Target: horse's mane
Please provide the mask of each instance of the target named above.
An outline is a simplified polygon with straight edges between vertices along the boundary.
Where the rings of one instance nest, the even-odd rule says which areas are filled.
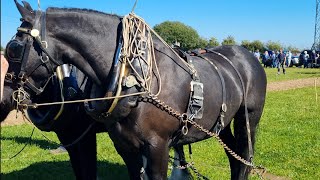
[[[104,15],[117,17],[119,18],[120,16],[119,15],[106,13],[100,11],[89,9],[73,8],[61,8],[53,7],[49,7],[47,10],[47,12],[71,12],[86,13],[90,13]]]

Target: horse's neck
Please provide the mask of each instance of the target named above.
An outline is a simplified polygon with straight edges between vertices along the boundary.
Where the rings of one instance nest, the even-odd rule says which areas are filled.
[[[118,33],[118,28],[120,21],[120,17],[100,13],[85,11],[73,10],[66,10],[62,13],[63,10],[53,10],[48,12],[47,17],[47,27],[50,32],[48,33],[56,42],[58,53],[64,62],[72,64],[82,71],[91,79],[96,83],[100,85],[107,81],[116,49]]]

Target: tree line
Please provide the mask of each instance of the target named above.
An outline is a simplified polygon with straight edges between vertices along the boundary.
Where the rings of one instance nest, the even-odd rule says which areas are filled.
[[[222,40],[221,44],[218,41],[214,36],[208,39],[199,36],[198,32],[193,28],[180,22],[176,21],[166,21],[160,24],[155,25],[153,29],[169,44],[174,44],[178,42],[183,50],[189,50],[198,48],[202,48],[213,47],[221,45],[235,45],[237,44],[247,49],[252,52],[258,49],[260,52],[264,52],[266,50],[277,50],[282,49],[289,50],[293,52],[301,52],[298,48],[290,46],[283,47],[280,42],[269,41],[264,43],[259,40],[250,41],[248,40],[243,40],[240,45],[236,41],[235,38],[231,35]]]

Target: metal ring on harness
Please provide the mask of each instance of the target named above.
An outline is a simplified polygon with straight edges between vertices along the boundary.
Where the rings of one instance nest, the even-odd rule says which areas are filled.
[[[185,125],[184,125],[181,130],[183,135],[187,135],[188,133],[188,127]]]
[[[12,95],[13,100],[19,103],[25,100],[27,96],[26,92],[23,90],[19,88],[19,89],[13,92]]]
[[[15,77],[14,76],[14,75],[10,73],[6,73],[5,78],[6,80],[13,81]]]
[[[224,102],[221,107],[221,108],[223,112],[227,112],[227,106]]]
[[[185,113],[183,113],[180,117],[181,120],[184,124],[181,130],[183,135],[187,135],[188,133],[188,129],[187,125],[188,121],[187,122],[188,118],[188,115]]]
[[[183,123],[187,123],[186,122],[188,118],[188,115],[186,113],[182,113],[184,114],[181,114],[180,118]]]

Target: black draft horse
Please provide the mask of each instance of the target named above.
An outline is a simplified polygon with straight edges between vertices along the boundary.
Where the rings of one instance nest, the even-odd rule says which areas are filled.
[[[36,127],[43,131],[54,131],[57,135],[61,143],[65,146],[70,158],[70,160],[76,179],[80,180],[84,179],[91,180],[97,178],[96,133],[107,131],[104,124],[95,121],[90,118],[85,111],[83,104],[75,103],[73,104],[46,106],[35,109],[28,109],[27,112],[28,117]],[[52,77],[39,95],[34,95],[34,92],[31,92],[32,98],[32,102],[36,103],[53,102],[64,100],[73,100],[86,98],[85,87],[91,81],[86,79],[83,73],[75,68],[72,68],[69,76],[63,80],[64,89],[61,88],[61,85],[56,76]],[[18,87],[17,81],[14,81],[15,77],[11,77],[10,73],[14,73],[21,70],[16,69],[21,67],[21,62],[16,58],[11,58],[7,56],[10,66],[7,73],[2,91],[3,91],[3,99],[0,104],[0,121],[5,120],[9,112],[17,106],[13,102],[12,95],[13,91]],[[23,2],[25,11],[33,12],[32,8],[27,2]],[[30,23],[23,23],[23,26],[30,26]],[[22,34],[17,33],[17,37],[21,37]],[[17,4],[21,10],[23,10],[21,6]],[[13,53],[11,56],[15,56]]]
[[[22,44],[24,51],[19,53],[13,46],[7,49],[9,60],[9,72],[13,82],[4,86],[5,101],[1,102],[1,106],[8,109],[12,108],[10,97],[11,93],[21,103],[31,103],[36,97],[38,90],[46,86],[48,81],[57,67],[63,64],[71,64],[81,70],[92,83],[89,88],[89,98],[103,97],[112,81],[114,69],[114,61],[122,36],[123,20],[120,16],[106,14],[89,10],[49,8],[46,12],[34,12],[26,2],[24,8],[16,2],[18,8],[23,18],[23,22],[14,40],[16,45]],[[161,86],[162,90],[157,96],[147,97],[147,101],[139,95],[121,98],[111,114],[102,113],[106,103],[102,102],[87,103],[86,116],[104,122],[118,152],[125,162],[131,179],[138,179],[142,176],[146,179],[166,179],[169,148],[173,147],[178,150],[185,144],[193,143],[211,137],[188,123],[188,133],[181,135],[181,128],[186,126],[172,114],[187,112],[190,96],[190,83],[193,79],[190,73],[190,68],[168,47],[155,36],[153,48],[156,60],[155,64],[161,77],[155,72],[155,68],[151,69],[151,91],[156,91]],[[246,160],[250,160],[249,153],[248,131],[250,131],[251,139],[253,145],[257,126],[263,110],[266,90],[266,77],[263,69],[259,63],[247,50],[238,46],[222,46],[211,50],[201,56],[205,58],[194,57],[193,64],[203,84],[203,117],[194,121],[205,129],[214,130],[221,115],[221,106],[224,101],[228,108],[224,116],[223,127],[219,135],[225,144]],[[250,168],[243,164],[227,153],[230,162],[231,174],[231,179],[247,179]],[[143,80],[137,78],[139,83],[123,89],[120,94],[124,95],[142,91],[147,89],[141,88]],[[39,32],[32,29],[40,29],[42,41],[45,37],[47,49],[39,39]],[[23,93],[28,95],[28,100],[20,99],[17,95]],[[234,133],[231,132],[230,124],[234,118]],[[87,110],[91,108],[96,112],[101,112],[98,116]],[[157,100],[164,102],[164,106],[157,106]],[[10,57],[21,57],[16,60],[10,60]],[[246,111],[250,122],[246,120]],[[122,82],[118,87],[127,84]],[[143,67],[139,73],[143,75]],[[74,159],[74,161],[82,161],[82,159]],[[217,68],[212,67],[213,62]],[[45,61],[43,56],[48,56]],[[247,122],[251,127],[246,127]],[[163,109],[171,112],[162,111]]]

